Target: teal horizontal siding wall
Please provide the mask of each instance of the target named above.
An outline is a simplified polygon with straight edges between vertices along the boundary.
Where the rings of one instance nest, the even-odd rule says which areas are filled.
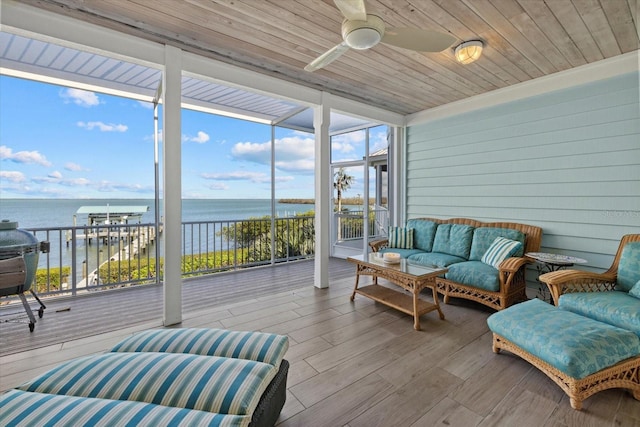
[[[590,261],[579,268],[600,271],[609,267],[621,236],[630,233],[640,233],[640,109],[638,72],[556,91],[411,126],[407,130],[407,163],[406,212],[408,218],[431,216],[443,218],[468,217],[484,221],[501,220],[539,225],[544,229],[543,251],[578,256]]]

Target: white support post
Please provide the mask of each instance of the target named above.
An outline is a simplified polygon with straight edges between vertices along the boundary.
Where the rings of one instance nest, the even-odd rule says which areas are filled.
[[[322,105],[314,107],[315,151],[315,231],[314,286],[318,288],[327,288],[329,284],[328,268],[330,248],[330,202],[331,194],[330,189],[331,185],[330,162],[330,139],[329,135],[330,113],[330,108],[327,104],[328,95],[324,94]]]
[[[182,245],[181,186],[181,93],[182,67],[182,53],[180,49],[170,46],[165,46],[165,63],[163,77],[163,157],[163,185],[164,237],[163,241],[164,264],[164,309],[163,322],[165,326],[181,323],[182,319],[182,300],[181,249]]]

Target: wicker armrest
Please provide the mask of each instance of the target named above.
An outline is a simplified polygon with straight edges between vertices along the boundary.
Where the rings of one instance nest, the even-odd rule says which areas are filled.
[[[380,240],[374,241],[369,242],[369,245],[373,252],[377,252],[382,249],[386,247],[388,243],[388,239],[384,239]]]
[[[555,304],[558,305],[558,299],[562,294],[574,292],[593,292],[614,290],[616,282],[616,275],[610,272],[602,273],[596,273],[578,270],[561,270],[543,274],[539,276],[539,280],[547,285],[553,298]]]
[[[506,259],[500,264],[499,268],[500,272],[513,273],[517,272],[524,264],[533,263],[531,259],[524,257],[511,257]]]

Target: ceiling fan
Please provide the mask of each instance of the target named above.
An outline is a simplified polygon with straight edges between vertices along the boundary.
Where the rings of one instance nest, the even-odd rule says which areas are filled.
[[[342,22],[342,33],[343,41],[320,56],[307,65],[304,69],[311,72],[327,66],[351,48],[358,50],[365,50],[373,47],[380,42],[411,50],[426,52],[439,52],[451,46],[457,39],[449,34],[435,31],[410,28],[386,28],[381,18],[375,15],[367,14],[364,0],[333,0],[346,19]]]

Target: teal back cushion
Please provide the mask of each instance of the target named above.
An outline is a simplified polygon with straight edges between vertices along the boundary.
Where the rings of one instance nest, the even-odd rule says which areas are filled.
[[[468,260],[473,236],[474,227],[457,224],[440,224],[437,229],[433,245],[433,252],[439,252],[457,256]]]
[[[640,242],[630,242],[632,243],[627,243],[623,249],[618,268],[616,290],[627,292],[632,289],[638,280],[640,280]]]
[[[414,229],[413,236],[413,246],[414,248],[423,250],[427,252],[432,252],[433,244],[438,224],[429,220],[415,219],[411,219],[407,221],[406,227]]]
[[[518,257],[522,257],[524,253],[525,239],[525,234],[520,231],[508,228],[490,227],[477,227],[474,231],[469,260],[480,260],[497,237],[501,237],[520,242],[522,244],[512,256]]]

